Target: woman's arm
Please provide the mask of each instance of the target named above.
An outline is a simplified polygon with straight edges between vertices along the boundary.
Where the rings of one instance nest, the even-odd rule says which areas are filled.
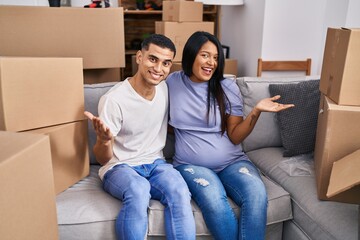
[[[289,108],[294,107],[294,104],[281,104],[274,101],[281,99],[279,95],[272,97],[263,99],[257,103],[257,104],[248,115],[244,120],[243,117],[237,116],[229,115],[227,119],[227,133],[232,143],[237,144],[241,143],[253,130],[257,121],[260,116],[261,112],[279,112],[285,110]]]

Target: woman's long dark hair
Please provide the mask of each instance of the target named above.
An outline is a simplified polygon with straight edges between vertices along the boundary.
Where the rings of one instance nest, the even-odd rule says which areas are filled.
[[[216,102],[218,103],[220,111],[221,119],[221,131],[223,135],[226,129],[226,100],[230,106],[230,103],[222,87],[221,82],[224,78],[223,76],[225,61],[224,54],[221,43],[219,41],[215,36],[207,32],[197,31],[190,36],[185,45],[183,50],[182,63],[182,67],[185,74],[190,78],[193,74],[192,69],[195,59],[201,48],[205,43],[209,41],[213,43],[217,47],[218,53],[218,62],[217,67],[214,73],[208,83],[207,109],[208,111],[208,122],[209,122],[211,99],[213,102],[213,106],[216,120]]]

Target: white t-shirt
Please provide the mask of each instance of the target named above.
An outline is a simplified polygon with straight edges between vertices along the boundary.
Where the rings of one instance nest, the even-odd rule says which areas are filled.
[[[107,171],[116,165],[121,164],[126,164],[133,166],[152,163],[159,158],[163,158],[163,150],[166,141],[168,114],[168,91],[166,83],[162,82],[155,87],[156,91],[154,97],[151,101],[147,100],[138,94],[129,83],[129,78],[117,84],[112,88],[100,99],[98,109],[100,118],[110,130],[114,137],[113,158],[105,165],[100,168],[99,173],[101,180]]]

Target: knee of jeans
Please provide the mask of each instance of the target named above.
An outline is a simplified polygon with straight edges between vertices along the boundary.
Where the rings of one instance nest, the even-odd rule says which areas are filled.
[[[126,191],[125,192],[125,196],[131,197],[135,199],[142,199],[146,200],[150,199],[150,184],[145,178],[144,181],[131,181]]]
[[[170,190],[174,200],[180,202],[189,202],[191,199],[191,194],[188,187],[184,181],[184,184],[181,184],[172,186]]]

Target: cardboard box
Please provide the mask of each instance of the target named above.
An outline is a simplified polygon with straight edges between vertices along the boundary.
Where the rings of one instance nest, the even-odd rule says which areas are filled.
[[[58,230],[53,178],[49,137],[45,136],[26,133],[17,133],[4,131],[0,131],[0,211],[1,215],[0,220],[0,235],[2,240],[11,240],[30,239],[34,240],[43,239],[58,239]]]
[[[61,8],[49,7],[21,6],[0,6],[0,55],[5,56],[55,57],[78,57],[83,58],[83,65],[84,69],[104,68],[116,68],[125,67],[124,17],[123,16],[123,8],[96,8],[98,9],[62,7]]]
[[[360,107],[354,106],[343,106],[336,104],[323,94],[320,100],[320,110],[318,118],[314,158],[318,197],[323,200],[343,201],[343,199],[339,196],[327,197],[326,194],[328,189],[331,171],[334,162],[341,159],[355,151],[360,149],[360,128],[358,127],[360,120]]]
[[[328,28],[324,53],[323,61],[320,84],[320,91],[326,95],[337,104],[344,105],[355,105],[360,106],[360,70],[359,66],[360,58],[360,29],[347,29],[343,28],[339,29],[332,28]]]
[[[235,59],[225,59],[224,75],[225,74],[229,74],[233,75],[238,76],[237,63],[239,62]]]
[[[327,194],[327,197],[337,196],[337,198],[341,197],[341,201],[349,203],[360,204],[360,149],[354,152],[335,162],[334,162],[331,173]]]
[[[182,63],[180,62],[173,62],[170,72],[173,72],[182,70]]]
[[[84,83],[87,84],[91,84],[109,82],[115,82],[122,81],[121,70],[120,68],[109,68],[105,69],[86,69],[83,71],[84,77]]]
[[[9,57],[0,57],[0,130],[17,131],[27,130],[37,128],[70,122],[84,119],[84,100],[82,59],[78,58],[51,58]]]
[[[55,193],[58,194],[85,177],[89,174],[89,152],[87,139],[88,133],[88,129],[87,120],[83,120],[51,127],[50,127],[27,131],[28,133],[44,134],[49,136],[50,140],[52,160],[52,164],[55,188]]]
[[[176,55],[173,61],[181,61],[183,49],[185,44],[190,36],[197,31],[205,31],[214,34],[214,22],[169,22],[155,21],[155,32],[159,34],[163,34],[169,38],[174,42],[176,49]]]
[[[132,55],[131,58],[131,62],[132,66],[131,71],[132,69],[132,75],[135,75],[138,69],[138,64],[136,62],[136,55]]]
[[[163,1],[162,4],[163,8],[162,21],[179,22],[201,22],[203,19],[203,3],[201,2],[185,1]]]

